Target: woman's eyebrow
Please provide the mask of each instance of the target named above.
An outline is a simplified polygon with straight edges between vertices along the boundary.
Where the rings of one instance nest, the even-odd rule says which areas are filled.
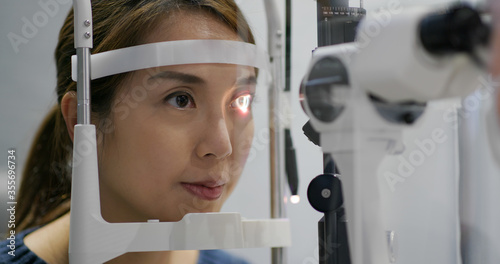
[[[151,76],[148,81],[156,79],[166,79],[178,81],[183,83],[194,84],[206,84],[205,80],[195,75],[173,71],[163,71]],[[254,85],[258,82],[256,76],[250,76],[238,79],[235,84],[238,86],[243,85]]]
[[[248,76],[250,77],[241,78],[236,81],[236,85],[238,86],[243,85],[253,85],[257,84],[257,80],[256,76]]]
[[[163,71],[161,72],[156,74],[150,77],[148,80],[161,79],[166,79],[179,81],[184,83],[193,84],[204,84],[205,80],[195,75],[184,73],[172,71]]]

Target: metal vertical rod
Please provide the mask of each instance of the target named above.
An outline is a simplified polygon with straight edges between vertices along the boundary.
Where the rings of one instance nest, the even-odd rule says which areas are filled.
[[[338,234],[337,219],[337,215],[335,211],[325,213],[324,223],[325,239],[324,244],[325,248],[324,252],[325,264],[344,264],[339,262],[338,253],[339,255],[338,248]]]
[[[325,229],[325,217],[323,216],[318,222],[318,254],[319,252],[318,259],[318,263],[321,264],[325,264],[326,259],[325,258],[326,247],[325,245],[326,237],[325,239],[326,234]]]
[[[277,112],[279,109],[279,90],[275,88],[276,89],[270,89],[269,110],[269,121],[270,141],[271,143],[270,148],[271,184],[271,218],[284,218],[285,216],[283,200],[283,182],[282,175],[283,177],[282,169],[283,163],[281,154],[279,150],[283,149],[281,144],[282,138],[280,134],[281,129],[277,116]],[[284,263],[284,248],[272,248],[271,251],[272,259],[272,263],[277,264]],[[280,65],[275,65],[275,70],[281,70]]]
[[[76,48],[77,54],[78,71],[77,84],[77,124],[90,124],[90,115],[91,111],[90,106],[90,48]]]
[[[284,158],[279,151],[284,149],[284,141],[281,135],[283,130],[278,119],[280,108],[280,95],[283,88],[283,79],[282,52],[283,46],[282,42],[283,32],[281,27],[280,16],[274,0],[264,0],[265,7],[268,25],[268,49],[272,65],[272,75],[274,80],[269,89],[269,120],[270,142],[270,170],[271,214],[272,218],[285,218],[283,187],[284,167]],[[286,263],[286,256],[284,248],[272,248],[271,251],[272,264],[281,264]]]
[[[273,68],[275,79],[273,87],[269,90],[269,109],[270,149],[270,167],[271,213],[272,218],[285,218],[283,186],[284,186],[283,179],[283,158],[280,150],[284,148],[282,143],[283,139],[281,134],[282,128],[278,117],[280,106],[280,93],[282,85],[282,79],[277,76],[281,76],[282,66],[281,62],[275,61],[273,63]],[[272,264],[280,264],[285,263],[284,256],[284,248],[272,248]],[[280,56],[273,58],[281,60]],[[277,35],[281,35],[281,32],[276,32]]]

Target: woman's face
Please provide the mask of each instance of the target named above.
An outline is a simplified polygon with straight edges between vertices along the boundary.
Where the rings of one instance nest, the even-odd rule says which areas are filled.
[[[500,2],[496,1],[491,1],[492,5],[493,19],[494,23],[493,30],[493,38],[492,43],[493,55],[491,68],[491,72],[493,76],[496,80],[500,80]],[[497,111],[499,120],[500,122],[500,92],[496,86],[497,90]]]
[[[223,64],[194,64],[188,65],[168,66],[137,71],[118,89],[111,115],[113,130],[109,133],[104,132],[99,165],[102,213],[105,220],[112,222],[145,221],[150,218],[162,221],[178,221],[188,212],[217,212],[235,187],[246,161],[253,136],[253,120],[249,104],[255,92],[255,71],[252,67]],[[191,39],[211,39],[240,40],[236,33],[214,18],[201,12],[180,12],[165,21],[146,38],[145,43]]]

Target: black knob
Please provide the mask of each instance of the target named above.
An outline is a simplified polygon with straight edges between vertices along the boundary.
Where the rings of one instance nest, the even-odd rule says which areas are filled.
[[[333,174],[323,174],[314,178],[311,182],[308,187],[307,193],[308,199],[312,207],[317,210],[324,213],[334,211],[342,207],[343,201],[342,195],[341,184],[340,179]]]

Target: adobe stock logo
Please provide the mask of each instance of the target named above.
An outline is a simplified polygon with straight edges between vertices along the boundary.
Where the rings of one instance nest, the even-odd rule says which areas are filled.
[[[58,14],[61,9],[60,6],[66,4],[73,2],[70,0],[41,0],[37,3],[41,9],[37,11],[32,15],[30,19],[24,16],[21,19],[23,23],[19,33],[9,32],[7,35],[12,47],[16,54],[20,52],[20,47],[22,44],[26,44],[38,34],[40,29],[44,27],[48,24],[50,18],[54,18]]]

